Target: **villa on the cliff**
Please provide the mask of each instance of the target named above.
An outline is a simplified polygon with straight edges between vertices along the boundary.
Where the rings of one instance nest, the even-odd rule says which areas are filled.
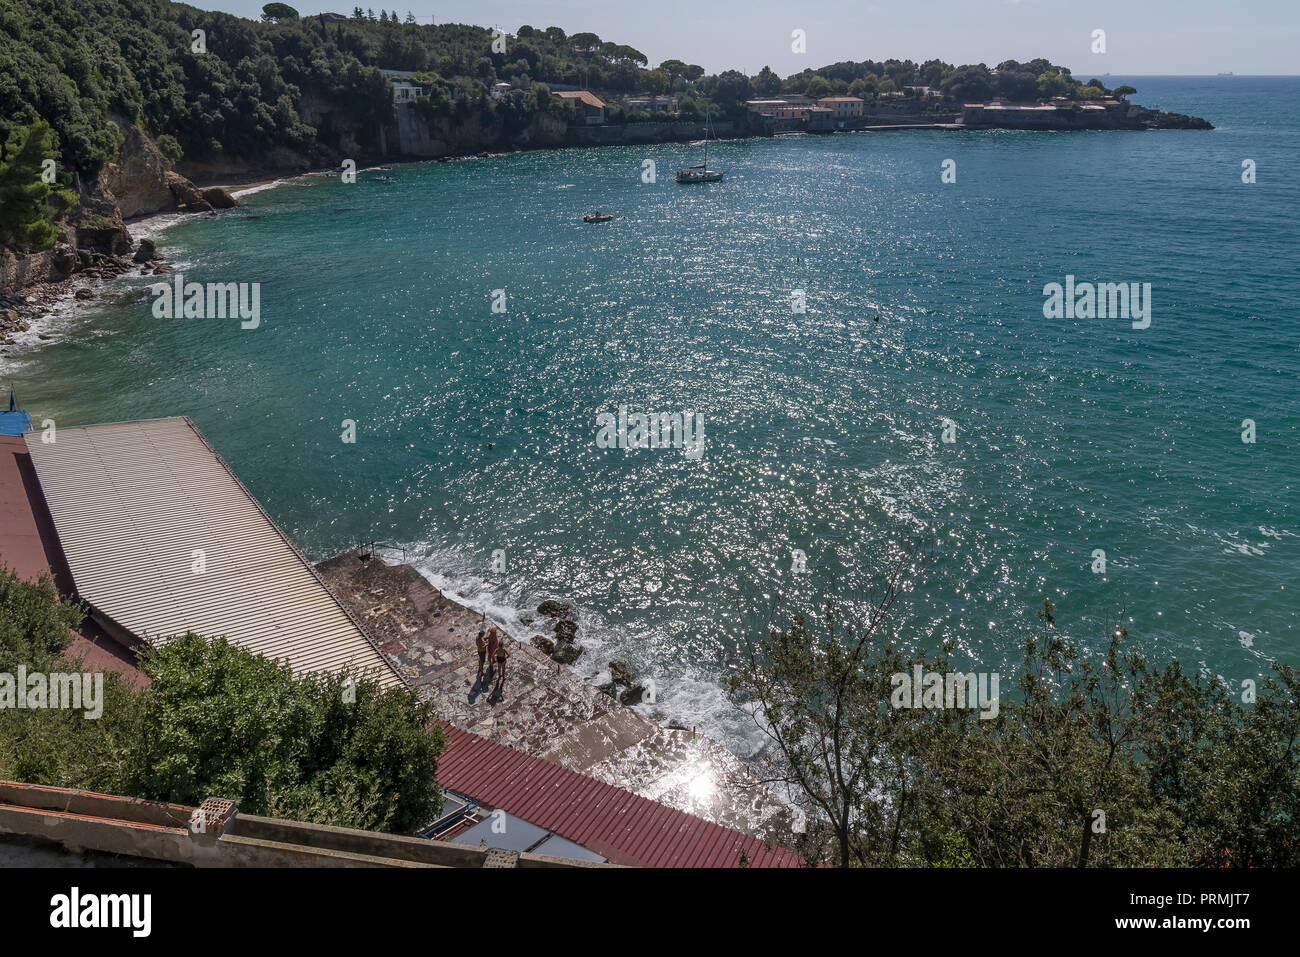
[[[551,95],[573,103],[577,112],[579,123],[587,125],[600,125],[605,123],[606,113],[606,105],[602,100],[589,90],[566,91],[552,91]]]
[[[412,102],[425,93],[424,89],[405,80],[393,81],[394,99],[395,102]]]

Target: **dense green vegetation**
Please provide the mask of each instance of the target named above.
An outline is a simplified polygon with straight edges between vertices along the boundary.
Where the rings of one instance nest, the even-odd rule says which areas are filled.
[[[112,117],[138,122],[173,157],[199,163],[234,159],[257,162],[279,146],[323,164],[338,158],[349,135],[364,150],[377,151],[380,127],[393,119],[391,91],[379,68],[417,73],[428,90],[428,116],[490,120],[502,113],[507,128],[516,128],[541,109],[567,116],[567,107],[548,95],[547,84],[592,88],[617,107],[613,119],[643,119],[616,106],[618,97],[636,92],[675,94],[682,116],[743,116],[745,99],[787,93],[858,95],[873,101],[925,85],[942,91],[947,109],[962,101],[994,95],[1020,99],[1059,95],[1080,99],[1105,92],[1098,80],[1083,84],[1046,60],[955,66],[936,60],[839,63],[782,79],[766,67],[753,78],[733,70],[707,76],[701,67],[670,59],[652,68],[640,50],[587,33],[568,35],[558,27],[520,26],[515,36],[497,37],[485,28],[456,24],[416,24],[411,14],[357,9],[345,23],[299,15],[285,3],[267,3],[261,22],[160,0],[0,0],[0,143],[16,128],[43,118],[52,127],[59,166],[89,181],[114,154],[122,137]],[[519,91],[499,101],[488,96],[494,82],[509,82]]]
[[[1019,674],[1002,676],[997,714],[982,718],[980,709],[896,707],[897,674],[974,672],[952,665],[947,647],[935,658],[904,653],[891,635],[889,609],[908,583],[896,574],[860,624],[828,607],[821,623],[798,619],[757,639],[732,684],[737,702],[755,710],[770,741],[765,778],[785,783],[807,819],[798,842],[807,860],[844,866],[1037,867],[1130,866],[1295,867],[1300,860],[1300,678],[1286,665],[1234,695],[1218,677],[1186,676],[1176,662],[1156,669],[1133,650],[1125,629],[1117,629],[1101,654],[1091,656],[1055,633],[1055,606],[1045,601],[1040,630],[1028,636]]]
[[[112,674],[105,674],[102,716],[91,721],[79,710],[0,708],[0,779],[85,789],[195,805],[208,796],[232,798],[242,811],[335,825],[410,834],[436,816],[442,800],[435,764],[446,744],[429,708],[404,689],[382,690],[376,682],[362,678],[347,686],[342,675],[294,678],[287,668],[237,649],[226,642],[187,635],[143,656],[141,668],[151,681],[146,690],[138,691]],[[60,600],[49,580],[31,586],[0,566],[0,673],[80,671],[68,654],[69,630],[81,621],[83,610]]]
[[[89,181],[115,152],[122,137],[111,116],[137,122],[153,137],[170,136],[185,156],[202,162],[227,158],[257,160],[276,147],[287,147],[309,155],[338,145],[339,130],[306,125],[300,114],[305,97],[315,97],[348,115],[365,119],[371,138],[391,115],[391,95],[382,73],[361,64],[345,38],[342,48],[317,19],[261,23],[160,0],[0,0],[0,140],[14,128],[42,117],[54,130],[61,164]],[[193,31],[204,30],[199,46]]]
[[[27,126],[16,126],[10,131],[7,141],[0,142],[0,246],[26,251],[48,249],[58,234],[53,222],[78,203],[78,195],[62,184],[67,182],[66,173],[61,182],[56,169],[46,167],[46,162],[53,157],[52,130],[42,119]]]

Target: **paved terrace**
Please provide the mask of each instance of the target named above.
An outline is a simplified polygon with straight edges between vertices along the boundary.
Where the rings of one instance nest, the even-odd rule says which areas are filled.
[[[703,819],[781,844],[790,834],[789,813],[731,752],[706,738],[662,726],[603,693],[532,646],[507,636],[511,656],[503,702],[490,704],[486,693],[469,700],[478,669],[474,638],[483,625],[481,616],[446,597],[409,565],[392,566],[357,549],[322,562],[316,568],[329,586],[352,610],[422,699],[432,700],[440,718],[451,725]]]

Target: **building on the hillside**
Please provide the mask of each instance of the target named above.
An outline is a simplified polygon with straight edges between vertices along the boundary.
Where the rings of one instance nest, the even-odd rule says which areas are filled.
[[[834,110],[824,107],[814,106],[806,109],[806,122],[808,131],[829,131],[835,128]]]
[[[423,87],[418,86],[404,80],[393,81],[394,101],[398,103],[411,102],[424,95],[425,91]]]
[[[494,84],[491,93],[492,98],[498,100],[510,93],[512,89],[511,83],[502,81]]]
[[[785,99],[755,99],[745,102],[748,109],[761,115],[771,116],[779,120],[798,119],[802,117],[808,105],[801,103],[793,103]]]
[[[995,101],[963,104],[961,123],[969,127],[992,126],[1018,128],[1100,128],[1119,121],[1106,116],[1122,118],[1126,105],[1113,98],[1081,101],[1059,100],[1055,98],[1049,103]]]
[[[677,112],[678,106],[676,97],[663,95],[638,94],[626,99],[624,104],[628,110],[646,110],[654,112],[662,112],[673,113]]]
[[[846,96],[823,97],[818,101],[818,105],[823,108],[832,109],[834,116],[834,120],[843,121],[858,119],[864,115],[864,100],[858,97]]]
[[[568,91],[553,91],[552,95],[573,103],[577,114],[579,123],[587,125],[600,125],[604,123],[606,118],[606,104],[592,92],[588,90]]]
[[[330,12],[324,12],[319,15],[323,21],[332,22],[347,22],[349,18],[341,14]]]

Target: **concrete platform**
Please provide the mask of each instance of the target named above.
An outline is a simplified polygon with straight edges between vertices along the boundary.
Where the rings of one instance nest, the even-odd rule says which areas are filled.
[[[487,693],[473,694],[477,669],[476,632],[493,623],[445,596],[410,566],[387,564],[356,549],[319,563],[317,570],[335,593],[347,603],[421,697],[434,703],[438,716],[449,724],[710,821],[781,844],[791,837],[789,811],[753,777],[745,764],[716,742],[663,726],[605,694],[534,647],[507,635],[511,657],[502,702],[490,704]]]

